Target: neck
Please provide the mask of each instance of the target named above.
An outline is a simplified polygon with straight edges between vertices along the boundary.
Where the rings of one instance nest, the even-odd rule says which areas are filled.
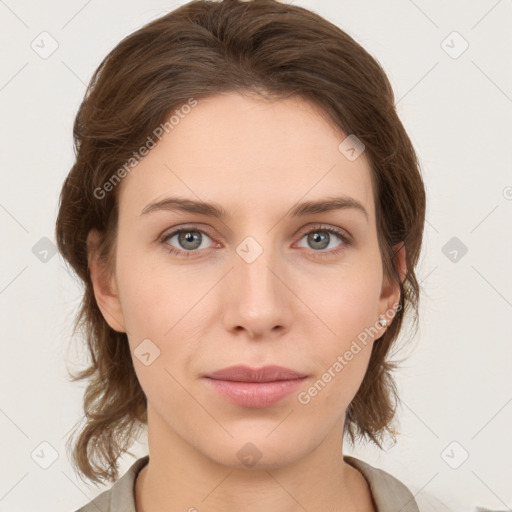
[[[147,465],[140,472],[135,485],[136,512],[180,512],[206,509],[210,512],[259,512],[266,509],[276,512],[293,512],[300,511],[317,512],[329,510],[340,512],[374,512],[375,508],[368,485],[360,472],[342,460],[343,423],[332,430],[320,445],[316,446],[303,457],[288,463],[272,464],[267,466],[241,467],[233,461],[220,462],[205,455],[169,429],[157,415],[151,412],[148,405],[148,441],[150,457]]]

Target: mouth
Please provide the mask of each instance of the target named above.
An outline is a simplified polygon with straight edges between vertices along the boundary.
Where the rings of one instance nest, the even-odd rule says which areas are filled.
[[[260,368],[253,368],[243,365],[236,365],[212,372],[204,376],[212,379],[239,382],[259,383],[301,379],[308,376],[304,373],[280,366],[275,365],[271,365]]]
[[[277,404],[299,388],[309,376],[291,369],[278,366],[269,366],[259,369],[255,369],[244,366],[236,366],[223,369],[204,376],[207,384],[223,398],[241,407],[258,408],[264,408]]]

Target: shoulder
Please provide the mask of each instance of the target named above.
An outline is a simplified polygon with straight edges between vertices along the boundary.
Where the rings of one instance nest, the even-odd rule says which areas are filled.
[[[147,455],[136,460],[123,476],[116,481],[111,488],[103,492],[97,496],[91,501],[74,512],[98,512],[99,509],[102,512],[136,512],[134,496],[134,486],[137,474],[147,463],[149,459]]]
[[[420,512],[415,498],[407,486],[391,474],[368,463],[349,455],[343,455],[344,461],[359,470],[367,480],[374,500],[377,507],[378,512],[393,512],[397,510],[401,510],[401,512]]]
[[[91,512],[100,510],[106,512],[110,512],[111,510],[110,504],[111,492],[112,488],[103,492],[96,497],[91,501],[85,505],[75,511],[76,512]]]

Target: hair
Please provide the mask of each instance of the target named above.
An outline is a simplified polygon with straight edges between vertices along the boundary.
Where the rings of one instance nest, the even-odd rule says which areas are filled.
[[[73,381],[88,379],[83,402],[85,422],[73,446],[72,461],[77,472],[96,483],[102,480],[113,482],[118,478],[118,459],[130,446],[147,421],[147,400],[135,374],[126,333],[111,329],[96,303],[88,265],[87,234],[94,228],[102,234],[97,253],[107,272],[114,272],[120,186],[104,190],[123,166],[152,136],[174,110],[190,101],[230,92],[267,94],[267,98],[279,99],[298,97],[311,103],[343,134],[353,134],[365,145],[365,155],[370,160],[379,246],[385,279],[400,285],[400,303],[393,321],[373,347],[366,374],[345,415],[345,432],[351,440],[369,440],[381,447],[383,436],[397,434],[393,422],[399,398],[392,373],[398,365],[390,359],[390,351],[401,329],[404,317],[409,310],[417,327],[420,288],[414,271],[420,254],[425,216],[425,192],[417,156],[395,109],[393,90],[380,64],[345,31],[308,9],[274,0],[218,1],[194,0],[149,23],[123,39],[103,60],[92,76],[73,126],[75,161],[62,186],[55,234],[59,252],[84,284],[83,298],[75,319],[72,336],[80,329],[84,333],[90,358],[87,367],[71,377]],[[395,263],[395,244],[405,244],[407,274],[402,282]]]

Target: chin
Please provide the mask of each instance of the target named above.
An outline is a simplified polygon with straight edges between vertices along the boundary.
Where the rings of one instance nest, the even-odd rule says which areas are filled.
[[[271,470],[284,467],[298,460],[305,455],[307,450],[302,442],[295,442],[288,436],[276,436],[273,440],[274,433],[269,436],[266,430],[260,430],[259,435],[255,435],[231,438],[224,443],[220,444],[216,444],[216,448],[213,452],[211,443],[203,454],[217,463],[235,469]],[[283,441],[286,437],[287,442]]]

